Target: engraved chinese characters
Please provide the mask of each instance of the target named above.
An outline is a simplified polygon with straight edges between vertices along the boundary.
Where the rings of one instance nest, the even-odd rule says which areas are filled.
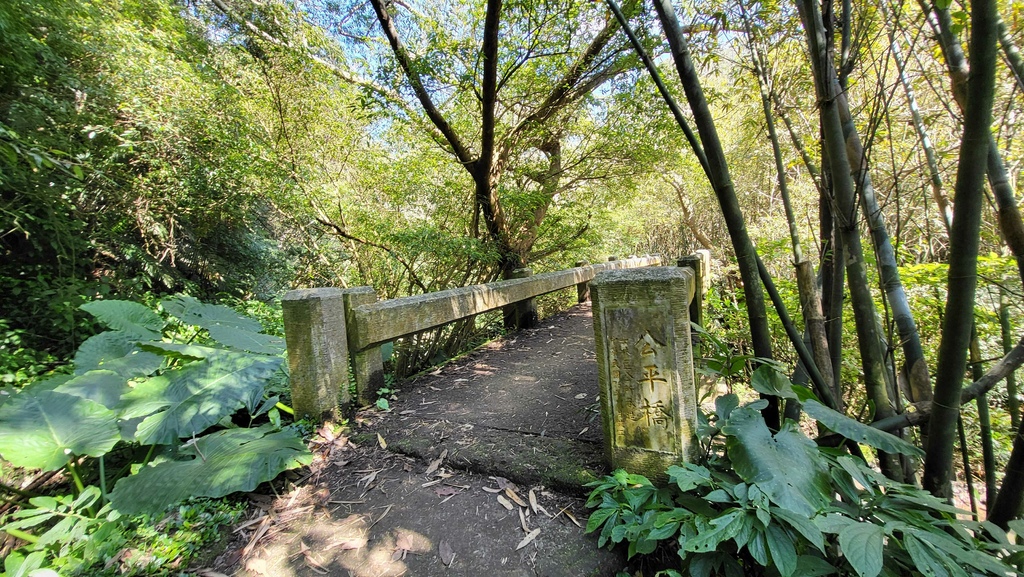
[[[688,307],[692,292],[692,270],[662,267],[601,273],[593,282],[594,317],[601,388],[602,414],[607,454],[612,466],[647,475],[662,476],[667,466],[687,459],[695,444],[693,438],[696,413]]]

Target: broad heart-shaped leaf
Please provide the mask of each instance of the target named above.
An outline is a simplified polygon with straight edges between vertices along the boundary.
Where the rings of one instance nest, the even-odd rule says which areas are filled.
[[[0,407],[0,456],[17,466],[47,470],[56,470],[66,465],[71,455],[100,456],[109,451],[120,439],[115,413],[102,405],[93,401],[65,393],[28,388]]]
[[[179,439],[196,435],[242,407],[244,399],[256,389],[261,389],[282,363],[281,357],[266,357],[220,350],[211,354],[204,359],[190,363],[139,384],[135,389],[122,397],[122,418],[128,419],[148,415],[138,426],[136,437],[142,444],[172,444]]]
[[[64,381],[49,389],[55,391],[94,401],[112,410],[118,406],[121,396],[127,389],[127,382],[126,378],[113,371],[105,370],[93,370]],[[34,386],[46,385],[44,382]]]
[[[199,301],[192,297],[181,295],[163,300],[161,304],[166,311],[188,324],[197,325],[208,330],[213,326],[229,327],[251,332],[258,333],[263,329],[260,323],[254,319],[246,317],[226,306],[206,304]]]
[[[748,484],[755,484],[778,506],[809,518],[814,516],[830,503],[832,492],[825,463],[814,443],[788,423],[773,436],[758,411],[746,405],[733,411],[731,417],[722,430],[727,436],[727,452],[737,474]]]
[[[788,399],[797,399],[797,394],[792,388],[792,384],[788,378],[769,364],[763,364],[751,376],[751,386],[757,391],[764,394],[776,396]]]
[[[803,404],[804,412],[829,429],[845,437],[858,442],[863,443],[888,453],[898,453],[910,456],[922,457],[924,453],[921,449],[891,434],[869,426],[859,422],[827,407],[815,400],[808,400]]]
[[[259,483],[273,479],[282,471],[311,463],[312,456],[298,435],[291,431],[274,431],[268,424],[258,428],[222,430],[205,436],[182,448],[182,452],[193,458],[181,461],[168,461],[144,468],[134,475],[120,479],[110,496],[114,508],[125,515],[145,512],[156,513],[173,504],[192,496],[220,497],[235,492],[253,490]]]
[[[92,370],[100,369],[113,371],[127,378],[150,375],[162,366],[163,359],[153,353],[141,351],[138,346],[139,339],[136,335],[123,331],[106,331],[89,338],[81,344],[74,357],[75,373],[80,375]]]
[[[152,310],[141,304],[129,301],[117,300],[96,300],[83,305],[79,308],[91,314],[110,328],[134,335],[139,340],[152,340],[159,339],[164,325],[163,320]]]
[[[217,342],[230,348],[255,353],[277,355],[285,352],[285,340],[279,337],[241,329],[230,326],[217,324],[208,327],[209,335]]]
[[[844,556],[860,577],[875,577],[882,571],[883,561],[884,529],[880,526],[864,522],[855,522],[842,529],[837,537]]]

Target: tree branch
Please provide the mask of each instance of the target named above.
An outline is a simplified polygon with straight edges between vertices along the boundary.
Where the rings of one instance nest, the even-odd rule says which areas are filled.
[[[454,130],[436,107],[426,89],[418,72],[414,67],[411,57],[398,36],[398,32],[390,15],[384,5],[384,0],[370,0],[382,29],[390,44],[397,60],[427,116],[444,137],[451,147],[454,154],[461,163],[472,173],[474,160],[470,152]]]

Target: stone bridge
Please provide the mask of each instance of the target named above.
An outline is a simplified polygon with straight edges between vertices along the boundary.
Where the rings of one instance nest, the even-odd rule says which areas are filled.
[[[289,292],[283,303],[295,416],[322,419],[352,414],[353,408],[372,404],[377,390],[384,385],[380,347],[387,342],[492,310],[503,309],[506,325],[519,330],[448,365],[405,384],[380,431],[392,446],[403,453],[428,458],[442,439],[455,444],[464,468],[574,490],[611,465],[654,476],[689,453],[696,415],[689,318],[699,319],[703,280],[707,273],[707,253],[682,258],[670,267],[662,257],[634,257],[535,275],[522,268],[515,279],[378,302],[372,287],[303,289]],[[533,299],[540,295],[575,286],[580,305],[539,323]],[[355,380],[355,398],[349,395],[349,369]]]

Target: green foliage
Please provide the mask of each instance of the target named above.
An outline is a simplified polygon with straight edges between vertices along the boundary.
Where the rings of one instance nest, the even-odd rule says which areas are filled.
[[[11,515],[1,529],[30,542],[7,564],[8,575],[27,573],[24,568],[57,567],[72,574],[113,558],[130,529],[129,515],[143,513],[155,515],[192,496],[220,497],[239,491],[249,491],[283,471],[309,463],[312,457],[295,431],[281,428],[276,398],[267,389],[281,371],[283,346],[279,338],[260,333],[260,324],[224,306],[203,304],[188,297],[175,297],[161,302],[161,309],[174,315],[166,320],[148,307],[125,301],[91,302],[86,309],[111,329],[85,341],[76,356],[75,375],[59,375],[26,386],[0,406],[0,456],[16,466],[46,470],[66,468],[75,481],[78,495],[32,498],[29,506]],[[98,457],[98,487],[82,482],[89,463],[81,457]],[[128,476],[109,478],[106,463],[120,466],[125,454],[132,456],[123,469]],[[271,421],[254,428],[238,428],[234,421],[253,423],[256,419]],[[77,555],[81,563],[69,566],[67,559]],[[162,457],[150,459],[159,445]],[[116,445],[126,449],[112,453]],[[183,334],[186,342],[175,342]]]
[[[834,450],[821,449],[790,423],[773,435],[760,416],[763,401],[740,406],[734,394],[718,398],[718,414],[709,415],[700,440],[710,451],[702,463],[688,463],[667,469],[669,484],[659,489],[646,478],[621,471],[588,485],[592,490],[587,505],[596,508],[588,521],[587,532],[599,532],[599,546],[628,542],[628,556],[651,553],[661,547],[678,552],[680,569],[667,571],[666,575],[725,576],[762,575],[855,575],[862,577],[885,575],[1015,575],[1007,557],[1024,549],[1010,543],[1005,534],[992,524],[958,520],[959,510],[912,486],[890,481],[858,459]]]
[[[97,504],[101,494],[96,487],[88,487],[78,496],[38,497],[31,500],[33,507],[11,515],[12,521],[3,529],[12,532],[49,527],[30,545],[11,553],[5,560],[3,576],[30,575],[38,576],[86,574],[96,576],[163,574],[218,538],[222,526],[236,522],[244,511],[244,505],[223,500],[191,499],[159,517],[145,516],[125,517],[106,504],[94,514],[88,511]]]

